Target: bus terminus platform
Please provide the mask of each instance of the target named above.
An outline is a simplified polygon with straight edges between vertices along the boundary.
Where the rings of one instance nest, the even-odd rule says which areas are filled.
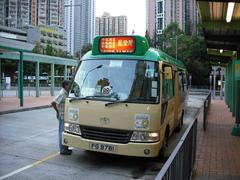
[[[65,104],[65,125],[63,135],[63,144],[77,148],[93,151],[123,155],[145,157],[156,157],[164,150],[170,135],[176,130],[180,130],[183,124],[183,117],[185,110],[185,100],[187,96],[187,73],[184,64],[179,60],[173,58],[161,51],[150,48],[146,39],[140,36],[113,36],[107,37],[95,37],[92,51],[90,51],[82,58],[72,83],[70,92]]]

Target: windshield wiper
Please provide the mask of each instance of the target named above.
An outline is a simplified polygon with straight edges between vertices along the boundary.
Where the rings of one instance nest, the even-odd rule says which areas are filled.
[[[105,98],[110,98],[108,96],[100,95],[94,95],[96,96],[92,96],[78,97],[74,97],[69,100],[69,102],[72,102],[78,100],[90,100],[96,98],[104,97]]]
[[[89,97],[87,96],[85,97],[74,97],[69,100],[69,102],[72,102],[78,100],[85,100],[91,98],[89,95]]]
[[[87,100],[91,99],[95,97],[103,97],[101,96],[87,96],[83,97],[74,97],[69,100],[71,102],[78,100]]]
[[[105,104],[106,107],[112,105],[122,103],[126,103],[130,101],[126,100],[115,100],[117,101],[110,102]]]

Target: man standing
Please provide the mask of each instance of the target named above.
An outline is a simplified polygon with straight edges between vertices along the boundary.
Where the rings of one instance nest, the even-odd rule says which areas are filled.
[[[62,88],[59,93],[54,99],[51,104],[53,105],[51,106],[55,109],[56,113],[56,116],[59,121],[59,132],[58,130],[59,136],[59,142],[60,154],[66,155],[70,155],[72,154],[72,150],[69,150],[67,146],[62,145],[62,133],[64,129],[64,112],[65,100],[68,94],[70,87],[70,82],[66,80],[65,79],[62,83]]]

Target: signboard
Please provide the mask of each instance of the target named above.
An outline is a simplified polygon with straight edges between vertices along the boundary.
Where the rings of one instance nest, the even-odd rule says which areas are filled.
[[[236,80],[240,80],[240,60],[237,60],[235,63],[235,70],[236,74],[235,72],[236,77],[235,75]]]
[[[102,37],[99,42],[99,49],[100,53],[107,53],[111,54],[118,53],[116,54],[125,53],[130,54],[135,52],[136,42],[135,38],[133,37],[123,36],[119,36],[121,37]]]

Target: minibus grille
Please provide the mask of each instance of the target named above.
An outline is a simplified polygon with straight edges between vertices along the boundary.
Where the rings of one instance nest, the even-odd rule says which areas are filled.
[[[81,129],[82,137],[88,139],[103,141],[109,142],[122,143],[128,143],[130,140],[132,133],[132,131],[117,130],[113,129],[98,128],[94,127],[81,126]]]

